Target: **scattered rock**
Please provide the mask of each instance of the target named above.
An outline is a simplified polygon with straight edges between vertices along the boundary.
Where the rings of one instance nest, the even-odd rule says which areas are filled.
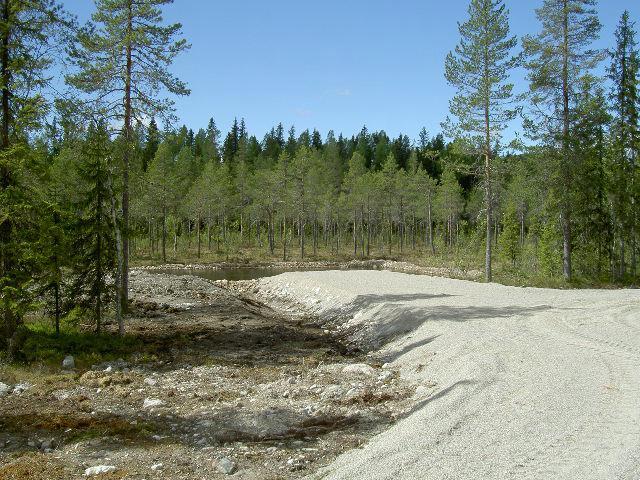
[[[62,364],[62,368],[66,370],[71,370],[75,369],[75,361],[73,356],[69,355],[67,355],[63,360]]]
[[[12,393],[18,395],[31,388],[31,385],[27,383],[21,383],[23,384],[19,384],[14,387]]]
[[[95,466],[87,468],[85,471],[84,475],[87,476],[94,476],[103,474],[113,472],[116,470],[116,466],[98,465],[100,466]]]
[[[151,470],[155,471],[162,470],[164,466],[163,463],[158,463],[151,466]]]
[[[152,399],[146,398],[143,403],[143,407],[144,409],[149,408],[156,407],[164,405],[163,401],[159,399]]]
[[[4,383],[0,382],[0,398],[5,396],[9,394],[11,390],[12,390],[10,386]]]
[[[219,472],[226,475],[232,475],[237,469],[237,465],[234,461],[227,457],[223,457],[217,461],[217,465],[216,466]]]
[[[55,440],[53,439],[48,439],[41,442],[40,449],[46,452],[49,451],[53,450],[55,447]]]
[[[144,383],[149,386],[156,386],[158,382],[156,379],[148,377],[144,379]]]
[[[375,369],[367,364],[360,363],[358,364],[353,364],[345,366],[342,370],[342,373],[351,375],[370,376],[375,375]]]
[[[424,385],[419,385],[416,389],[414,395],[414,397],[418,398],[422,398],[425,397],[430,394],[430,393],[432,389]]]

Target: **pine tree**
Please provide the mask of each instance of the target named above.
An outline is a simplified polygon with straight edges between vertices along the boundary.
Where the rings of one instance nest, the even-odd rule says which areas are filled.
[[[78,71],[66,78],[69,83],[81,91],[94,96],[95,102],[94,108],[104,117],[123,122],[121,136],[123,140],[122,196],[123,250],[124,265],[122,287],[122,305],[126,309],[128,301],[129,243],[130,163],[133,157],[133,121],[151,117],[162,116],[170,120],[173,112],[173,102],[161,94],[166,92],[176,95],[187,95],[191,92],[183,82],[169,72],[168,68],[177,55],[189,48],[185,39],[176,40],[182,26],[178,23],[164,26],[161,8],[174,0],[96,0],[96,10],[92,17],[93,23],[80,30],[75,48],[70,52]]]
[[[542,140],[556,151],[559,161],[549,167],[554,171],[554,185],[559,203],[563,244],[563,276],[569,282],[572,277],[572,194],[574,187],[575,164],[578,160],[572,153],[570,147],[573,115],[576,103],[575,93],[581,77],[597,65],[603,56],[589,47],[598,36],[601,26],[594,9],[597,0],[544,0],[542,7],[536,10],[536,15],[542,26],[541,32],[536,37],[526,36],[523,41],[529,74],[531,102],[533,106],[532,113],[536,118],[527,122],[527,128],[531,136]]]
[[[456,234],[459,218],[463,208],[463,204],[462,189],[454,171],[450,166],[444,170],[441,181],[436,196],[436,205],[440,218],[444,225],[444,232],[445,244],[452,248],[456,240]]]
[[[509,35],[509,13],[502,0],[471,0],[468,11],[469,19],[458,27],[462,39],[454,52],[448,54],[445,65],[445,75],[448,82],[457,87],[457,93],[450,103],[451,113],[458,118],[460,131],[473,136],[473,143],[481,146],[480,150],[484,157],[483,175],[485,192],[486,226],[485,278],[489,283],[492,279],[492,245],[493,217],[492,168],[493,146],[500,138],[500,134],[506,123],[514,118],[516,111],[512,108],[513,84],[508,83],[509,73],[517,64],[518,59],[512,56],[511,52],[517,43],[517,38]]]

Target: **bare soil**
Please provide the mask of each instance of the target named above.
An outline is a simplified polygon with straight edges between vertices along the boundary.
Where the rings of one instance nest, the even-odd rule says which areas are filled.
[[[114,466],[116,470],[95,478],[169,479],[224,478],[223,464],[233,465],[233,479],[285,479],[302,477],[328,464],[344,451],[363,445],[370,437],[382,431],[412,408],[414,388],[400,381],[398,373],[370,356],[348,347],[310,319],[278,313],[246,293],[221,288],[202,278],[147,273],[141,270],[133,272],[131,282],[133,305],[127,323],[128,331],[142,340],[143,348],[126,358],[101,364],[81,365],[72,372],[44,366],[17,367],[0,365],[0,380],[14,391],[0,397],[0,479],[82,479],[86,468],[101,465]]]

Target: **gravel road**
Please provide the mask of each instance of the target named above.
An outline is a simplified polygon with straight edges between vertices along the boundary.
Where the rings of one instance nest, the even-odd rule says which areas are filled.
[[[404,379],[420,384],[412,412],[362,448],[349,451],[312,478],[351,479],[599,479],[640,480],[640,290],[560,290],[520,288],[382,271],[330,271],[289,273],[258,281],[255,292],[276,306],[290,310],[299,309],[326,319],[328,328],[341,332],[400,370]]]

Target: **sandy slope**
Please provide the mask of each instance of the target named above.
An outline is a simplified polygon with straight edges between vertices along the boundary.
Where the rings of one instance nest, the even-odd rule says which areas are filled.
[[[335,271],[285,274],[258,282],[259,295],[282,307],[300,306],[329,320],[329,328],[342,329],[356,342],[379,346],[377,353],[402,370],[404,378],[426,385],[418,389],[416,406],[412,413],[385,432],[372,439],[364,448],[348,452],[316,476],[335,479],[640,479],[640,291],[566,291],[520,288],[380,271]]]

